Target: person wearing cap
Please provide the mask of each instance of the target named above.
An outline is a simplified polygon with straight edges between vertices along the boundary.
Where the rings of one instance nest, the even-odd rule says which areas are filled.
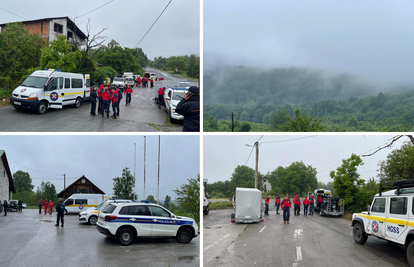
[[[174,111],[179,114],[184,116],[183,122],[184,126],[183,128],[183,132],[200,132],[200,107],[199,88],[196,86],[191,86],[188,91],[184,96],[182,100],[178,103]]]
[[[277,212],[279,211],[280,203],[280,198],[279,194],[276,195],[275,204],[276,210],[276,214],[280,214]]]
[[[159,88],[158,93],[158,108],[160,109],[162,104],[164,103],[164,97],[163,99],[165,92],[164,94],[164,90],[167,88],[163,87],[161,88]]]
[[[284,199],[281,203],[281,206],[283,210],[283,216],[284,222],[285,224],[289,224],[290,211],[291,205],[291,200],[290,202],[289,198],[287,194]]]
[[[307,216],[308,212],[308,208],[310,203],[308,199],[307,198],[306,196],[304,202],[303,200],[304,208],[304,215]]]
[[[314,207],[314,200],[312,195],[310,195],[310,201],[309,199],[310,203],[309,215],[313,215]]]
[[[99,103],[98,104],[98,114],[101,114],[102,110],[102,102],[103,104],[102,94],[104,90],[104,87],[102,83],[99,87],[97,94]]]
[[[265,200],[265,210],[264,214],[266,215],[270,215],[268,213],[269,207],[270,195],[268,195],[268,196]]]

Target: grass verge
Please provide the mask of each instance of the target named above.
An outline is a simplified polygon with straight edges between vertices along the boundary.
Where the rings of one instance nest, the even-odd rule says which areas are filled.
[[[232,209],[233,207],[232,202],[230,201],[218,201],[220,202],[209,203],[209,208],[210,210],[223,209]]]
[[[9,106],[10,104],[10,98],[12,91],[13,90],[8,90],[0,88],[0,107]]]

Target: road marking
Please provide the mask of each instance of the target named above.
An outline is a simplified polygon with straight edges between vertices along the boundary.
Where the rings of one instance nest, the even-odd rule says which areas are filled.
[[[214,246],[212,245],[207,246],[204,250],[208,250],[210,248]]]
[[[228,235],[224,236],[224,238],[226,238],[232,234],[226,234]]]
[[[301,247],[299,246],[297,246],[296,249],[297,257],[296,261],[301,261],[302,259]]]
[[[267,227],[265,226],[258,232],[260,233]]]
[[[292,267],[294,267],[298,266],[298,263],[293,263]]]
[[[294,230],[293,238],[294,242],[297,238],[302,238],[303,229],[296,229],[297,230]]]

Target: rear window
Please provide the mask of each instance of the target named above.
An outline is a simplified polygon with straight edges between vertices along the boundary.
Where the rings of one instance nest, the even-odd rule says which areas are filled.
[[[82,79],[77,79],[73,78],[72,81],[72,88],[81,88],[83,87],[83,83]]]
[[[107,205],[102,211],[102,213],[111,213],[115,210],[116,206],[111,204]]]
[[[145,206],[125,206],[120,210],[119,214],[126,215],[135,215],[148,216],[150,215],[148,211]]]

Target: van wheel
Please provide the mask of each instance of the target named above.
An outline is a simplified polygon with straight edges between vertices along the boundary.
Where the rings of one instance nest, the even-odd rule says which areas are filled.
[[[133,239],[133,233],[130,229],[126,228],[120,230],[117,235],[118,240],[120,244],[124,246],[129,245],[132,243]]]
[[[97,219],[97,217],[95,216],[90,216],[89,221],[88,219],[89,224],[94,225],[96,225]]]
[[[47,109],[47,105],[46,102],[40,102],[37,108],[37,113],[39,114],[43,114],[45,113]]]
[[[192,240],[193,236],[192,231],[187,228],[181,228],[178,232],[176,238],[177,241],[181,243],[188,243]]]
[[[368,237],[365,233],[360,223],[355,223],[353,227],[353,237],[355,242],[359,244],[365,244],[368,238]]]
[[[67,215],[68,213],[67,209],[66,208],[64,214]]]
[[[81,104],[81,98],[78,97],[75,102],[74,106],[75,108],[79,108]]]
[[[408,262],[410,266],[414,266],[414,240],[412,241],[411,241],[407,247],[406,251],[407,259]]]

